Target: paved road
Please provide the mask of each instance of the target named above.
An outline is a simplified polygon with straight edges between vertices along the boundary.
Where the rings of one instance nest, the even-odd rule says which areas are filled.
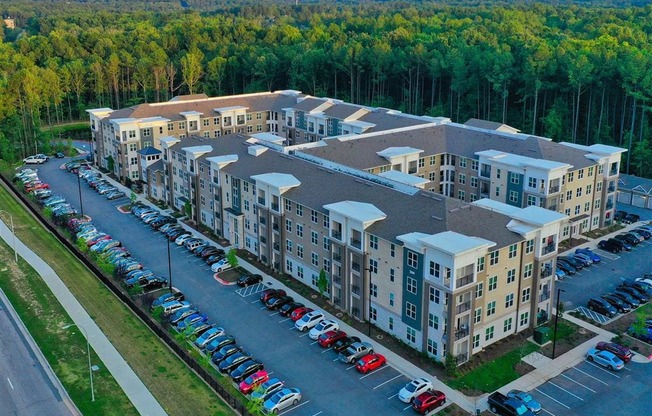
[[[291,416],[315,416],[361,414],[385,415],[412,414],[412,410],[394,396],[409,380],[390,365],[367,376],[359,375],[355,369],[335,361],[336,356],[333,351],[324,351],[307,337],[293,329],[290,323],[262,308],[255,295],[241,296],[235,286],[224,286],[215,281],[205,263],[182,248],[171,243],[173,285],[179,288],[215,322],[237,338],[238,342],[265,364],[267,370],[284,381],[288,387],[299,387],[304,394],[303,402],[286,412]],[[154,231],[131,214],[122,214],[117,210],[117,206],[129,203],[127,199],[108,201],[82,182],[82,192],[84,213],[91,216],[99,228],[118,239],[131,251],[132,255],[156,273],[164,276],[168,275],[166,240],[160,233]],[[59,159],[40,166],[40,177],[51,185],[53,191],[66,197],[71,204],[80,206],[76,177],[59,168],[59,164],[67,159]]]
[[[30,344],[19,328],[19,323],[17,323],[9,312],[7,305],[0,297],[0,416],[29,416],[34,415],[63,416],[78,415],[68,408],[61,394],[63,390],[55,379],[56,385],[52,381],[38,359]]]

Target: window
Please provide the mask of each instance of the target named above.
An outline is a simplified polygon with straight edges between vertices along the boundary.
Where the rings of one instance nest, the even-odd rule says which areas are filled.
[[[409,302],[406,302],[406,316],[411,319],[416,319],[416,305],[413,304]]]
[[[568,190],[566,193],[566,198],[564,198],[568,201],[572,199],[572,190]]]
[[[489,340],[493,339],[494,335],[494,326],[492,326],[490,327],[485,329],[485,341],[489,341]]]
[[[286,199],[285,200],[285,211],[290,212],[292,211],[292,202],[290,200]]]
[[[391,243],[390,246],[390,255],[391,257],[395,257],[395,244]]]
[[[567,182],[569,183],[573,182],[574,178],[574,172],[569,172],[567,176]]]
[[[495,314],[496,310],[496,301],[492,301],[487,304],[487,317],[491,316],[491,315]]]
[[[482,308],[477,308],[474,313],[474,324],[477,324],[481,322],[482,318]]]
[[[318,233],[315,231],[311,231],[311,243],[315,245],[319,244],[318,243]]]
[[[406,282],[406,289],[409,293],[416,294],[417,292],[417,280],[411,277],[407,277]]]
[[[522,291],[522,303],[525,303],[529,301],[530,300],[531,292],[531,288],[527,288]]]
[[[495,192],[495,196],[498,197],[500,196],[500,188],[498,187],[496,187]]]
[[[314,223],[318,223],[318,216],[317,211],[313,210],[311,210],[311,221]]]
[[[592,166],[588,168],[588,177],[592,177],[594,172],[594,167]]]
[[[435,315],[431,313],[429,313],[429,318],[428,323],[429,327],[430,327],[436,330],[439,328],[439,321],[438,316]]]
[[[478,348],[480,345],[480,334],[475,334],[473,337],[473,348]]]
[[[440,291],[431,287],[430,290],[430,301],[432,301],[436,304],[439,304],[440,302]]]
[[[533,252],[534,248],[534,241],[533,239],[526,241],[525,254],[529,254]]]
[[[598,182],[596,185],[596,192],[601,192],[602,190],[602,182]]]
[[[390,293],[389,296],[389,306],[394,306],[394,293]]]
[[[329,216],[324,215],[323,222],[324,229],[325,228],[329,228],[329,225],[330,221]]]
[[[292,232],[292,221],[290,219],[286,219],[285,223],[285,227],[287,232]]]
[[[520,320],[519,324],[520,326],[524,326],[528,325],[529,321],[529,312],[525,312],[520,315]]]
[[[472,176],[470,180],[470,183],[471,187],[476,188],[477,188],[478,184],[478,178],[473,176]]]
[[[302,238],[303,236],[303,225],[299,224],[297,224],[296,229],[296,233],[298,237]]]
[[[311,279],[313,287],[314,286],[318,286],[318,277],[317,275],[313,273],[312,275],[312,279]]]
[[[479,167],[479,161],[477,160],[472,160],[471,163],[471,170],[476,171],[478,171]]]
[[[575,211],[574,209],[575,215],[577,215],[581,212],[580,211],[581,206],[579,204],[575,206]]]
[[[479,272],[477,273],[484,271],[485,267],[485,258],[483,257],[477,259],[476,272]]]
[[[296,204],[296,212],[297,216],[302,217],[303,215],[303,206],[299,204]]]
[[[370,286],[370,290],[371,296],[375,297],[375,299],[378,295],[378,290],[377,285],[372,283]]]
[[[182,121],[178,123],[179,129],[181,130],[185,130],[186,126],[186,125],[185,121]]]
[[[586,212],[590,211],[590,209],[591,203],[589,202],[585,202],[584,207],[584,212]]]
[[[317,253],[313,252],[311,252],[311,261],[312,265],[317,266],[319,266],[319,257]]]
[[[390,331],[393,331],[394,327],[394,321],[393,317],[389,317],[388,320],[388,327]]]
[[[329,236],[324,236],[323,239],[323,246],[324,250],[330,250],[330,241],[328,237]]]
[[[517,249],[518,248],[517,244],[514,244],[509,246],[509,253],[508,258],[511,259],[517,256]]]
[[[518,197],[519,195],[517,191],[510,190],[509,193],[509,201],[513,203],[517,203],[518,201]],[[529,200],[529,197],[528,198]]]
[[[515,184],[519,184],[520,181],[518,173],[510,172],[510,183]]]
[[[243,201],[244,203],[244,209],[245,211],[249,211],[250,209],[250,205],[249,200],[245,200]]]
[[[167,126],[167,130],[170,131],[174,130],[174,123],[168,123]]]
[[[465,191],[463,190],[458,190],[458,199],[464,201],[465,201]]]
[[[496,265],[499,261],[499,251],[494,251],[490,253],[490,266]]]
[[[524,266],[523,277],[525,279],[530,278],[532,275],[533,264],[531,263],[529,263]]]
[[[478,298],[479,298],[483,296],[483,282],[481,282],[476,286],[476,290],[475,297]]]
[[[503,332],[506,332],[511,331],[513,318],[512,319],[511,317],[504,320],[504,325]]]
[[[303,246],[299,245],[297,245],[296,250],[297,257],[303,259],[303,255],[304,251]]]
[[[291,260],[287,259],[286,262],[286,272],[291,273],[293,273],[293,264]]]
[[[370,319],[372,322],[377,321],[377,309],[374,307],[370,307]]]
[[[466,175],[464,174],[459,174],[458,178],[458,182],[463,185],[466,184]]]
[[[516,271],[516,269],[509,269],[507,273],[507,284],[509,284],[515,281]]]
[[[511,293],[505,296],[505,308],[510,308],[512,305],[513,307],[514,299],[514,295],[515,294]]]
[[[434,182],[436,179],[436,173],[434,172],[430,172],[428,176],[429,180],[429,181]]]
[[[440,264],[430,261],[429,272],[432,276],[439,278],[441,277],[440,270]]]
[[[407,327],[406,333],[407,341],[411,343],[415,343],[416,341],[416,330],[410,327]]]
[[[592,190],[592,184],[590,184],[586,186],[586,191],[584,192],[588,195],[590,195]]]
[[[372,273],[377,274],[378,272],[378,264],[377,260],[371,259],[369,259],[369,272]]]
[[[497,287],[497,282],[498,278],[497,276],[493,276],[489,278],[488,285],[488,291],[490,292],[496,289]]]
[[[499,180],[501,177],[501,169],[496,169],[496,176]]]
[[[370,235],[369,238],[369,245],[371,249],[373,249],[377,250],[378,248],[378,237],[373,235]]]
[[[418,166],[419,168],[423,168],[425,165],[425,158],[420,158],[418,161]]]
[[[578,172],[578,179],[583,179],[584,175],[584,170],[582,169],[581,168]]]
[[[581,197],[582,195],[582,188],[580,187],[581,188],[577,188],[576,193],[576,197]]]
[[[536,206],[537,204],[537,197],[532,195],[528,195],[527,198],[527,206]]]
[[[434,341],[430,339],[428,339],[427,342],[427,349],[428,353],[429,353],[436,356],[438,354],[437,347],[437,343]]]
[[[418,254],[412,251],[408,251],[407,256],[407,264],[409,267],[416,268],[418,267]]]
[[[323,260],[323,267],[326,272],[331,273],[331,264],[329,259],[325,258]]]
[[[288,239],[286,239],[286,251],[290,253],[292,253],[292,241]]]
[[[395,280],[395,270],[392,268],[390,268],[390,272],[389,276],[390,282],[394,282]]]

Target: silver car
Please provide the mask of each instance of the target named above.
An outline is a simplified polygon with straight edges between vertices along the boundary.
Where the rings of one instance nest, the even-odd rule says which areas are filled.
[[[266,413],[277,413],[286,408],[292,405],[296,405],[300,401],[302,397],[300,390],[297,388],[285,388],[280,391],[276,393],[266,401],[264,403],[263,408]]]

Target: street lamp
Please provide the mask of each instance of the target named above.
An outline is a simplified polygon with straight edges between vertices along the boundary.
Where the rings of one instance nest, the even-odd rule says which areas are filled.
[[[553,336],[553,340],[552,359],[556,358],[555,357],[556,341],[557,329],[558,321],[560,313],[560,294],[561,292],[565,292],[565,290],[558,288],[557,293],[557,299],[556,310],[554,326]]]
[[[78,186],[79,198],[80,204],[80,208],[81,216],[84,217],[83,206],[82,193],[81,189],[81,185],[79,171],[77,173]]]
[[[6,213],[10,218],[10,223],[12,232],[13,248],[15,256],[15,262],[18,263],[18,260],[16,246],[16,236],[14,226],[13,218],[12,214],[4,210],[0,210],[0,213]]]
[[[83,326],[76,324],[69,324],[62,327],[62,329],[67,329],[74,326],[80,328],[83,332],[86,338],[87,344],[87,351],[89,371],[90,384],[91,390],[91,394],[92,402],[94,402],[95,398],[93,382],[93,371],[91,363],[90,346],[88,334],[86,330]]]
[[[171,264],[170,245],[170,239],[166,237],[167,245],[167,257],[168,261],[169,281],[169,288],[171,292],[172,290],[172,273]]]

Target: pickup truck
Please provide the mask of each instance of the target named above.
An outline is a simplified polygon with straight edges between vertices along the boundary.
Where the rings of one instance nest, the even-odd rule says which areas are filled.
[[[536,416],[525,405],[516,399],[508,397],[499,392],[495,392],[490,395],[487,400],[488,401],[489,409],[495,414],[506,416]]]
[[[345,363],[352,363],[356,360],[368,354],[373,353],[373,346],[366,342],[355,342],[349,346],[346,350],[339,353],[339,360]]]

